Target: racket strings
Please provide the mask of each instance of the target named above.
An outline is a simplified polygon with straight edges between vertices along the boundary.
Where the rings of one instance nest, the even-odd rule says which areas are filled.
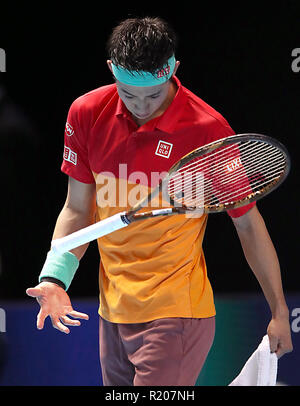
[[[215,196],[211,196],[210,204],[217,204],[220,202],[227,202],[230,196],[230,200],[234,200],[237,198],[241,199],[249,195],[254,193],[264,187],[268,185],[277,179],[278,179],[278,174],[276,171],[276,176],[263,182],[260,179],[256,182],[251,182],[251,186],[250,184],[246,185],[242,188],[240,188],[236,191],[227,193],[219,193]]]
[[[253,193],[257,193],[279,178],[285,169],[285,160],[283,154],[276,148],[271,145],[256,141],[249,141],[242,143],[232,144],[228,146],[220,148],[212,152],[196,158],[179,169],[171,178],[168,187],[168,192],[172,199],[188,207],[194,206],[212,205],[216,205],[220,202],[228,202],[233,200],[242,199]]]
[[[205,169],[199,165],[199,160],[196,164],[196,166],[194,162],[194,170],[192,171],[186,171],[186,167],[183,168],[183,172],[181,168],[181,173],[185,173],[185,185],[189,184],[188,179],[190,178],[192,184],[193,180],[193,177],[195,173],[199,173],[203,170],[204,171]],[[218,166],[214,164],[214,178],[218,172],[223,174],[224,170],[224,162],[222,161]],[[235,176],[230,178],[227,176],[225,181],[223,177],[222,183],[223,185],[230,182],[232,180],[234,180],[238,178],[239,174],[236,170],[234,172]],[[247,159],[243,158],[243,162],[241,163],[243,166],[253,160],[254,155],[252,155]],[[256,165],[254,164],[251,165],[251,169],[253,170],[257,169],[258,165],[261,165],[261,163],[257,163]],[[269,153],[268,151],[265,151],[265,153],[259,157],[261,158]],[[280,154],[277,150],[276,153],[278,154],[278,158],[282,157],[281,156]],[[236,159],[240,159],[240,156],[233,158]],[[172,191],[172,187],[170,187],[170,191]],[[219,171],[215,170],[219,168]],[[178,174],[179,170],[176,174],[177,176]],[[178,177],[180,180],[180,175]],[[274,154],[273,157],[274,159]]]
[[[207,153],[200,156],[201,157],[197,156],[195,158],[191,158],[189,162],[179,169],[178,169],[176,173],[193,169],[194,166],[198,166],[199,162],[203,162],[203,165],[206,165],[208,160],[218,159],[221,163],[222,162],[220,158],[225,155],[228,156],[228,152],[234,148],[237,148],[238,144],[241,144],[239,143],[234,143],[236,144],[232,144],[225,146],[224,146],[217,148],[213,151],[207,152]],[[240,147],[240,151],[247,148],[248,145],[251,145],[251,141],[248,141],[243,143]],[[255,145],[252,146],[255,147]],[[201,159],[201,161],[198,160]],[[252,143],[253,145],[253,140]]]
[[[277,178],[278,174],[278,169],[280,174],[284,168],[285,163],[281,161],[282,155],[276,151],[276,155],[272,155],[273,160],[266,161],[262,166],[261,162],[256,162],[250,165],[251,159],[244,160],[242,156],[241,161],[242,166],[234,170],[232,175],[223,177],[220,181],[223,188],[224,187],[238,180],[240,186],[243,183],[250,184],[252,189],[260,183],[258,182],[254,183],[252,179],[254,174],[257,177],[266,179],[270,182]],[[213,191],[215,187],[211,181],[211,187],[204,190],[208,194]],[[266,154],[265,153],[259,157],[264,159]],[[274,163],[277,158],[278,162],[274,164]],[[272,166],[270,166],[270,162],[272,162]],[[222,176],[222,173],[217,174]]]
[[[176,173],[185,172],[189,172],[193,173],[195,170],[199,171],[200,163],[202,163],[203,167],[207,166],[209,160],[219,161],[219,166],[223,168],[225,162],[220,159],[226,157],[224,158],[229,159],[228,152],[234,146],[230,145],[229,146],[220,148],[222,150],[212,153],[207,156],[201,156],[199,161],[199,157],[196,158],[190,163],[179,169]],[[266,149],[266,145],[260,143],[253,145],[247,149],[249,157],[249,159],[253,160],[255,154],[249,154],[251,152],[255,149],[257,151],[259,147],[264,149],[266,155],[269,152]],[[243,155],[243,152],[247,146],[250,142],[249,140],[246,146],[246,143],[240,147],[238,152],[236,151],[231,151],[232,155],[233,153],[232,158],[236,157],[237,158],[241,155]],[[269,149],[274,148],[268,145]],[[238,145],[234,145],[235,149]],[[223,155],[216,156],[221,153]],[[243,161],[247,161],[244,158]],[[278,152],[280,151],[275,150]]]
[[[258,165],[253,166],[250,170],[244,171],[245,165],[243,161],[243,166],[235,171],[234,175],[228,176],[224,176],[226,180],[222,179],[215,179],[211,182],[210,187],[206,187],[202,200],[207,201],[211,200],[210,204],[218,203],[218,201],[222,202],[231,199],[244,198],[247,194],[255,192],[259,188],[264,187],[269,183],[274,181],[278,176],[278,168],[281,174],[283,165],[279,164],[270,168],[264,164],[263,168]]]
[[[258,189],[268,185],[268,183],[272,182],[278,178],[278,166],[281,172],[280,164],[262,174],[261,167],[259,173],[256,172],[258,166],[252,167],[252,171],[247,171],[247,175],[243,172],[244,166],[241,170],[240,168],[235,172],[234,176],[230,176],[225,182],[222,178],[218,185],[218,179],[211,183],[209,187],[204,188],[204,192],[201,198],[201,204],[204,200],[208,204],[217,204],[217,203],[239,198],[240,199],[251,193],[255,192]],[[185,196],[185,204],[195,203],[196,196],[193,189],[189,199]],[[185,188],[185,193],[187,189],[191,190],[190,186],[189,188]],[[238,182],[238,187],[235,186]]]
[[[176,176],[179,181],[181,178],[182,174],[188,175],[189,173],[191,178],[194,173],[205,172],[209,166],[211,167],[213,160],[218,159],[219,165],[223,170],[224,162],[224,154],[228,160],[228,151],[232,146],[232,145],[223,148],[217,152],[211,153],[207,156],[202,156],[194,158],[190,163],[185,165],[177,171],[173,177],[174,181],[176,181]],[[172,187],[170,187],[170,191],[172,191]],[[222,155],[217,156],[217,155],[222,153]],[[216,165],[214,169],[216,171]]]

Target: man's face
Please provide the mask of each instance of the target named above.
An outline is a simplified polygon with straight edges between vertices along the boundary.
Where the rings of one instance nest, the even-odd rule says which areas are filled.
[[[133,116],[139,120],[149,120],[154,117],[159,113],[166,100],[168,96],[171,81],[167,81],[167,82],[159,85],[147,87],[140,87],[128,85],[122,83],[116,80],[117,88],[119,96],[124,103],[126,107],[133,115]]]

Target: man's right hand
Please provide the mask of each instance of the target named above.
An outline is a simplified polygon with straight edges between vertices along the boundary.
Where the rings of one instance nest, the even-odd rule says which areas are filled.
[[[80,321],[75,319],[83,319],[88,321],[89,317],[87,314],[78,312],[73,310],[69,296],[64,289],[52,282],[42,282],[36,286],[36,287],[26,289],[27,295],[36,298],[40,306],[40,310],[37,317],[37,329],[43,329],[45,320],[49,316],[50,316],[53,327],[64,333],[69,334],[70,330],[67,326],[80,326]]]

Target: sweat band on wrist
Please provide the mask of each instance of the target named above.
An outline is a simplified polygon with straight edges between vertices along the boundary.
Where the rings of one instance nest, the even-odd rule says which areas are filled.
[[[128,85],[142,87],[146,87],[158,85],[162,84],[168,81],[171,77],[174,71],[176,60],[174,55],[170,57],[165,65],[154,73],[143,71],[132,71],[125,69],[119,65],[111,64],[113,73],[116,79],[120,82]]]
[[[59,286],[64,290],[66,290],[66,287],[63,282],[57,279],[52,277],[47,277],[43,276],[40,278],[40,282],[50,282],[55,284]]]
[[[79,266],[79,260],[74,254],[70,252],[66,252],[62,254],[57,254],[49,251],[44,265],[41,272],[39,276],[39,282],[41,282],[43,278],[49,277],[50,278],[54,278],[60,280],[65,286],[65,290],[67,291]]]

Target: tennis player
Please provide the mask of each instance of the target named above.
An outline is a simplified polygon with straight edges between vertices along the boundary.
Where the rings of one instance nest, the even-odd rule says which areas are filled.
[[[108,217],[133,205],[143,192],[156,185],[161,174],[167,171],[181,157],[197,147],[234,134],[226,120],[215,110],[181,84],[176,74],[179,64],[175,57],[176,37],[169,25],[161,18],[126,19],[114,29],[108,41],[108,66],[114,78],[114,83],[91,91],[76,99],[71,106],[67,118],[62,170],[69,178],[66,202],[56,222],[53,239],[63,237],[94,222]],[[142,221],[98,239],[98,245],[101,258],[99,272],[100,302],[100,358],[104,385],[128,386],[173,385],[178,386],[195,384],[213,342],[215,329],[215,310],[213,293],[208,277],[202,245],[208,216],[190,217],[180,215]],[[270,340],[270,350],[280,356],[292,350],[288,308],[285,301],[277,255],[257,206],[253,203],[247,206],[229,211],[247,260],[260,284],[271,310],[272,318],[267,329]],[[50,316],[54,328],[66,333],[70,332],[68,326],[80,325],[79,319],[88,319],[88,315],[75,311],[66,292],[87,248],[87,244],[61,255],[48,256],[39,278],[39,285],[26,291],[28,295],[37,298],[41,308],[37,318],[37,328],[42,330],[46,316]]]

